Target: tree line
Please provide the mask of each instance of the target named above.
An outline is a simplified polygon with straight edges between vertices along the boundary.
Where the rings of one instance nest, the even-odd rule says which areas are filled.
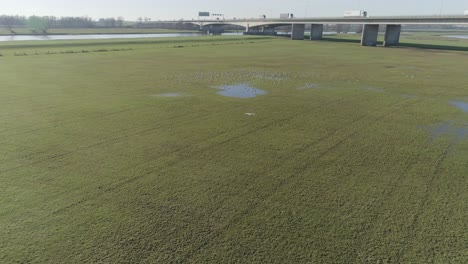
[[[12,33],[16,35],[15,28],[29,28],[36,33],[47,33],[48,29],[55,28],[117,28],[125,26],[125,21],[123,17],[112,18],[101,18],[97,20],[87,17],[66,17],[44,16],[17,16],[0,15],[0,27],[4,27]]]

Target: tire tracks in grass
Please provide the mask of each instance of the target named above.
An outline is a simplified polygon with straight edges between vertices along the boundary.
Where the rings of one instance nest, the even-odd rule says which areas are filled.
[[[427,183],[425,192],[424,192],[420,205],[415,213],[411,222],[409,226],[409,231],[406,239],[413,241],[416,239],[416,230],[418,221],[426,208],[428,206],[431,194],[434,184],[440,173],[441,168],[443,163],[445,162],[456,139],[454,139],[451,143],[447,145],[447,146],[438,157],[434,164],[433,172]],[[409,248],[403,245],[396,257],[396,262],[400,263],[403,256],[405,255]],[[406,245],[409,243],[405,243]],[[434,258],[434,256],[431,257]]]
[[[80,99],[76,101],[78,102],[73,103],[58,105],[32,109],[30,111],[18,112],[10,114],[8,114],[0,115],[0,118],[7,118],[23,116],[30,114],[35,114],[53,109],[56,109],[61,110],[60,108],[68,107],[71,106],[76,105],[80,105],[83,103],[79,100],[87,100],[91,98],[96,100],[96,97],[81,97],[73,99]],[[0,133],[7,131],[8,130],[2,130]],[[115,96],[113,95],[108,95],[111,96]],[[63,120],[59,120],[57,121],[61,121]]]
[[[25,131],[19,133],[14,131],[18,129],[19,128],[12,128],[1,131],[0,130],[0,134],[5,133],[3,132],[13,131],[13,135],[17,136],[19,135],[23,135],[40,131],[53,129],[57,126],[53,126],[59,123],[63,126],[73,124],[78,122],[79,121],[90,121],[94,119],[111,116],[131,111],[144,109],[147,108],[156,107],[159,105],[147,105],[145,104],[144,106],[131,108],[122,109],[117,111],[105,113],[97,115],[90,117],[79,117],[72,120],[68,122],[62,123],[59,122],[64,121],[62,120],[56,120],[52,122],[48,122],[49,126]],[[1,135],[4,136],[12,136],[7,134],[8,135]]]
[[[1,100],[0,103],[5,104],[13,104],[19,101],[24,100],[32,99],[37,98],[46,97],[50,97],[58,95],[59,93],[55,94],[51,94],[43,95],[34,96],[22,97],[13,99],[5,100]]]
[[[448,156],[450,151],[455,143],[456,139],[454,139],[442,152],[440,156],[436,159],[433,176],[431,177],[426,191],[423,200],[423,204],[426,203],[430,195],[429,186],[432,186],[435,179],[439,171],[442,164]],[[397,187],[395,183],[386,194],[385,196],[380,198],[379,201],[384,201],[386,197],[390,197],[395,191]],[[405,171],[409,171],[413,167],[419,163],[408,163],[404,170]],[[396,183],[400,182],[405,174],[401,173],[393,182]],[[417,218],[422,214],[423,208],[422,210],[420,206],[419,214],[417,214]],[[410,226],[414,226],[418,219],[414,219]],[[399,256],[395,263],[400,263]],[[422,152],[416,157],[418,158],[422,156]],[[373,220],[378,216],[376,215],[372,220]],[[438,94],[441,95],[442,93]],[[373,223],[373,221],[370,222]],[[374,206],[375,207],[378,205]]]
[[[0,118],[7,118],[16,117],[28,114],[35,113],[36,113],[53,109],[57,109],[56,108],[68,106],[69,105],[60,105],[58,106],[50,106],[42,108],[31,109],[30,111],[21,112],[17,112],[12,114],[8,114],[0,115]],[[6,130],[2,130],[0,133],[1,133]]]
[[[127,112],[149,108],[155,107],[158,105],[147,105],[145,106],[128,109],[126,109],[110,113],[107,113],[82,120],[83,121],[88,121],[96,118],[100,118],[119,114]],[[18,158],[27,158],[41,153],[46,153],[54,148],[59,146],[63,146],[63,144],[57,144],[52,146],[47,149],[34,152],[35,153],[30,153],[24,156]],[[107,137],[112,136],[116,134],[119,134],[135,129],[135,126],[130,128],[120,130],[110,133],[106,134]],[[55,127],[47,127],[45,128],[44,128],[32,131],[28,131],[23,133],[18,133],[14,135],[22,135],[43,130],[49,129],[53,129]],[[192,113],[185,113],[187,114],[179,115],[171,119],[170,120],[170,121],[174,121],[174,119],[178,119],[187,116]],[[76,122],[71,122],[66,124],[64,125],[67,125]],[[4,159],[2,161],[8,160],[9,159]],[[164,120],[167,121],[169,120]],[[2,172],[1,170],[0,173]]]
[[[13,114],[7,115],[0,115],[0,118],[15,116],[24,115],[32,113],[36,113],[40,111],[44,111],[61,107],[66,107],[74,105],[81,105],[83,100],[92,99],[112,97],[116,96],[135,95],[135,93],[142,93],[148,89],[144,88],[141,88],[143,89],[129,91],[125,90],[125,91],[111,93],[107,94],[97,95],[91,95],[76,97],[72,98],[77,102],[72,103],[43,108],[33,109],[31,111],[19,112]],[[62,96],[65,94],[61,93],[57,93],[49,96],[48,97]],[[119,82],[119,85],[127,84],[128,85],[132,85],[133,81],[131,82]],[[4,101],[8,103],[11,101]],[[15,103],[13,100],[11,104]]]
[[[255,210],[261,203],[263,201],[272,196],[280,189],[287,185],[289,181],[312,166],[316,161],[321,159],[329,153],[338,148],[342,144],[362,131],[362,127],[354,131],[336,142],[331,146],[322,152],[317,157],[313,158],[315,162],[307,163],[303,166],[295,170],[293,174],[280,180],[278,184],[272,188],[270,192],[266,193],[262,197],[258,197],[255,201],[244,210],[229,221],[215,233],[211,233],[211,238],[206,238],[204,243],[198,246],[193,254],[188,254],[183,258],[187,260],[193,259],[193,257],[202,252],[202,250],[208,246],[208,241],[213,241],[227,231],[229,227],[238,222],[243,218]],[[390,111],[383,114],[371,122],[371,124],[366,124],[365,126],[373,125],[379,122],[388,116],[401,109],[410,105],[406,104],[399,107],[393,108]],[[317,143],[325,140],[333,136],[336,132],[332,135],[328,135],[310,144],[300,152],[301,153],[313,146]],[[341,130],[348,126],[352,125],[354,123],[367,117],[366,114],[355,119],[345,126],[340,129]],[[281,167],[282,163],[272,167],[267,173],[269,174]],[[283,162],[294,159],[299,153],[292,154],[287,160]],[[393,106],[397,106],[401,103],[397,103]],[[224,200],[219,203],[222,203],[226,200]],[[250,190],[245,191],[249,192]]]
[[[302,111],[278,120],[274,120],[260,126],[217,143],[195,151],[191,153],[186,154],[184,160],[189,159],[197,155],[221,146],[255,132],[267,129],[272,126],[292,119],[292,118],[300,116],[315,109],[321,108],[324,106],[328,106],[332,103],[338,103],[351,97],[347,97],[341,99],[325,102],[316,107]],[[93,194],[67,206],[54,211],[52,214],[59,214],[94,199],[125,186],[154,173],[154,171],[149,171],[149,172],[132,177],[118,183],[98,193]],[[148,161],[143,161],[143,162],[130,166],[121,170],[121,171],[130,170],[138,166],[148,163]],[[163,166],[169,166],[169,167],[181,162],[180,158],[170,161]],[[350,123],[354,123],[367,117],[369,115],[365,114],[360,116],[352,121]],[[180,148],[172,153],[170,153],[166,156],[172,155],[178,152],[182,152],[190,147],[185,148]],[[332,133],[326,136],[331,137],[336,133]],[[225,133],[232,133],[232,131],[228,131]],[[319,140],[313,142],[319,142]],[[307,148],[303,148],[304,151]],[[153,252],[149,252],[150,255]],[[250,124],[245,125],[249,126]]]
[[[59,123],[62,125],[66,125],[75,123],[78,121],[85,121],[120,113],[123,112],[150,107],[156,107],[160,105],[153,104],[144,104],[144,106],[140,107],[129,108],[108,113],[101,114],[90,117],[79,117],[71,120],[67,119],[70,122],[61,123],[64,119],[59,120],[55,120],[47,124],[52,125]],[[13,131],[15,132],[14,135],[21,135],[39,131],[44,130],[50,129],[53,127],[49,126],[47,127],[42,127],[35,129],[24,131],[19,133],[14,131],[19,128],[11,128],[0,131],[0,135],[6,132]],[[78,102],[69,104],[53,107],[46,108],[46,110],[54,109],[64,107],[81,104],[81,102]],[[130,94],[134,94],[135,92],[131,93],[125,93],[110,95],[105,95],[101,97],[120,95]],[[21,129],[26,129],[30,126],[25,126],[20,128]],[[86,99],[88,97],[80,97],[80,100]],[[11,116],[5,115],[0,117],[9,117]],[[28,113],[32,113],[35,111],[25,112]],[[96,97],[90,97],[94,99]],[[33,126],[37,126],[37,124]],[[15,116],[17,115],[12,115]]]
[[[109,145],[115,143],[121,142],[129,137],[142,136],[149,134],[157,130],[166,128],[164,126],[157,126],[159,127],[154,127],[138,131],[130,136],[126,135],[117,137],[112,139],[106,140],[83,147],[79,147],[73,151],[69,151],[49,157],[32,162],[25,164],[20,165],[12,168],[0,170],[0,174],[6,172],[13,171],[22,167],[33,165],[55,159],[67,156],[73,154],[77,152],[84,151],[97,147]],[[183,118],[192,114],[193,113],[189,112],[175,117],[169,120],[167,120],[168,124],[165,124],[168,126],[173,123],[174,120]],[[129,131],[135,129],[134,127],[126,129],[117,131],[115,133],[111,133],[111,135],[118,134]],[[194,118],[202,116],[208,118],[213,116],[209,116],[201,114],[199,115],[195,115]],[[225,113],[223,112],[218,112],[218,114]],[[237,106],[236,109],[242,106]],[[232,108],[227,111],[233,110]]]
[[[0,174],[4,172],[14,170],[14,169],[47,161],[53,159],[66,156],[81,151],[109,144],[116,143],[123,141],[123,140],[131,137],[147,135],[147,134],[166,127],[174,123],[174,121],[185,117],[193,114],[193,112],[189,112],[181,115],[176,116],[170,119],[166,120],[166,126],[160,126],[142,130],[138,131],[130,136],[127,135],[107,140],[106,140],[70,151],[65,152],[57,155],[26,164],[21,165],[16,167],[4,170],[0,170]],[[214,115],[207,115],[204,113],[194,115],[194,119],[200,120],[201,116],[202,118],[207,119]],[[114,135],[133,130],[136,128],[132,127],[127,129],[116,131],[107,135]],[[243,105],[239,105],[232,108],[227,109],[226,111],[232,111],[235,109],[243,107]],[[225,112],[218,112],[217,115],[224,113]],[[151,107],[152,106],[140,107],[143,108]],[[144,127],[142,126],[136,129]],[[114,114],[119,114],[117,113],[111,113]]]
[[[125,112],[143,109],[155,107],[158,107],[158,105],[145,105],[145,106],[128,109],[118,111],[110,113],[106,113],[89,118],[85,118],[71,121],[72,122],[65,123],[65,125],[76,123],[76,121],[86,121],[98,118],[119,114]],[[74,151],[65,152],[33,163],[28,163],[31,164],[38,163],[50,159],[59,158],[78,151],[88,148],[88,147],[83,147],[85,148],[80,148]],[[15,133],[15,135],[22,135],[43,130],[52,129],[54,128],[49,126],[49,127],[28,131],[21,133]],[[167,121],[172,124],[175,119],[182,118],[189,115],[194,112],[190,112],[185,114],[174,117]],[[108,135],[120,134],[131,130],[136,129],[134,127],[126,129],[117,131]],[[204,117],[208,118],[214,115],[207,116],[205,112],[202,113],[193,117],[199,121],[200,117]],[[113,142],[113,140],[107,140],[109,141],[100,142],[90,146],[89,147],[93,147],[100,146],[109,142]],[[141,134],[137,133],[133,135],[144,135],[148,132],[150,132],[154,129],[161,129],[165,127],[159,127],[157,128],[153,128],[146,130]],[[244,107],[244,105],[238,105],[225,111],[232,111],[239,108]],[[29,156],[33,156],[39,152],[34,152],[36,153],[29,154],[26,158]],[[59,146],[62,144],[58,144],[48,149],[52,149],[57,146]],[[117,139],[129,138],[128,136],[124,136]],[[0,170],[0,174],[4,172],[8,170]],[[45,150],[40,152],[46,152]],[[24,166],[22,165],[17,168]],[[219,112],[217,113],[223,113]]]
[[[46,97],[52,97],[64,95],[63,91],[58,93],[54,93],[42,95],[30,96],[22,97],[6,100],[0,100],[1,105],[15,104],[19,101],[39,98]],[[121,93],[114,93],[102,95],[97,97],[102,97],[120,95],[133,94],[136,92],[133,90]],[[118,85],[129,84],[127,85],[132,85],[134,81],[121,81],[123,82],[118,82]],[[97,98],[95,97],[97,96],[90,95],[88,96],[84,96],[78,98],[82,99],[91,98]],[[108,85],[117,85],[114,83],[110,84]],[[80,105],[80,102],[76,103]]]
[[[96,147],[109,145],[115,143],[121,142],[126,139],[131,137],[148,135],[157,130],[165,128],[163,127],[155,127],[139,131],[130,136],[121,136],[113,139],[107,140],[90,145],[83,147],[75,149],[75,150],[62,153],[49,157],[36,161],[21,165],[11,168],[0,170],[0,174],[6,172],[13,171],[22,167],[32,165],[67,156],[74,153],[85,150],[88,150]],[[193,113],[187,113],[168,120],[169,125],[173,123],[174,119],[182,118]],[[213,116],[213,114],[209,115],[203,113],[194,117],[200,120],[198,117],[203,117],[207,119]],[[332,100],[329,102],[320,105],[319,107],[335,101],[345,100],[353,96],[348,97],[344,97],[340,99]],[[229,109],[225,111],[232,111],[239,108],[244,107],[244,105],[239,105]],[[135,128],[130,128],[125,130],[120,130],[112,134],[117,134],[134,129]],[[296,114],[298,115],[315,109],[317,108],[312,108]],[[233,130],[228,130],[217,136],[222,135],[226,133],[231,133]],[[218,112],[217,116],[225,112]],[[294,116],[289,116],[286,118],[291,118]],[[245,127],[241,127],[238,129],[242,129]],[[357,96],[363,94],[363,93],[356,95]],[[282,119],[281,122],[285,122]],[[245,125],[249,126],[250,124]]]
[[[406,175],[406,173],[400,173],[394,180],[389,183],[390,187],[386,188],[384,192],[376,199],[372,203],[368,204],[369,210],[383,206],[394,194],[403,179]],[[374,228],[376,224],[375,221],[381,216],[375,212],[370,219],[369,217],[365,225],[359,226],[361,227],[356,228],[355,234],[357,234],[357,238],[354,243],[355,247],[355,253],[356,259],[355,258],[356,264],[363,260],[358,258],[362,255],[360,253],[363,247],[363,238],[360,234],[364,232],[364,231],[368,231],[368,233],[372,233],[369,231]],[[419,163],[412,163],[408,160],[404,160],[408,162],[402,171],[406,172],[410,171],[410,170]],[[423,155],[420,152],[415,159],[417,159]],[[352,215],[349,215],[348,218],[352,217]],[[399,263],[398,261],[395,263]]]
[[[187,159],[196,155],[204,152],[215,147],[219,147],[223,144],[225,144],[241,137],[249,134],[255,131],[266,129],[272,125],[282,122],[284,122],[294,117],[311,111],[314,109],[320,108],[324,106],[328,106],[332,103],[338,103],[347,99],[351,97],[358,97],[356,96],[350,96],[348,97],[344,97],[340,99],[327,101],[328,102],[323,103],[316,107],[307,109],[289,116],[280,120],[274,120],[257,128],[248,131],[236,136],[220,142],[215,146],[211,145],[201,149],[195,151],[189,154],[185,159]],[[136,181],[149,175],[154,174],[154,171],[153,171],[138,175],[137,176],[128,178],[98,193],[92,194],[82,199],[67,206],[61,208],[51,213],[54,214],[58,214],[68,210],[85,202],[99,197],[104,194],[115,190],[124,186],[128,184]],[[128,167],[120,170],[120,172],[128,170],[147,163],[153,160],[147,160],[142,162]],[[178,152],[182,152],[191,147],[185,147],[177,149],[173,152],[164,156],[169,156],[174,154]],[[173,165],[178,163],[181,159],[176,159],[169,163]],[[366,116],[359,116],[358,119],[361,120]],[[333,136],[336,133],[331,133],[329,137]],[[232,133],[232,131],[228,131],[227,133]],[[245,126],[249,126],[252,124],[248,124]],[[211,138],[209,138],[204,141],[207,141]],[[53,222],[53,219],[49,220]]]
[[[238,139],[257,131],[263,130],[273,125],[284,122],[298,116],[316,109],[318,109],[324,106],[328,106],[332,103],[337,103],[345,100],[351,97],[358,97],[364,93],[361,93],[357,95],[328,101],[310,109],[298,112],[278,120],[276,118],[272,121],[241,133],[216,143],[194,151],[189,153],[185,153],[185,158],[179,157],[164,164],[165,167],[169,166],[169,167],[200,154]],[[153,173],[154,173],[154,170],[143,175],[138,175],[117,183],[101,192],[89,197],[84,198],[79,201],[59,210],[54,211],[54,214],[67,210],[82,203],[102,195],[105,193],[113,191]],[[193,147],[194,146],[187,146],[176,149],[176,150],[161,156],[159,158],[168,157],[183,152]],[[144,165],[152,161],[152,158],[126,167],[120,170],[120,172],[131,170],[139,166]],[[227,134],[231,134],[235,131],[229,129],[216,136],[221,138]],[[236,131],[241,131],[252,125],[249,123],[235,130]],[[210,136],[201,141],[203,143],[213,139],[214,137]],[[262,120],[268,120],[272,118],[266,118]]]

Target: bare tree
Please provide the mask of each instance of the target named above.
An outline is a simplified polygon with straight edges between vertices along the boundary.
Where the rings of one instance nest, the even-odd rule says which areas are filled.
[[[17,17],[11,16],[6,16],[4,15],[0,17],[0,24],[13,34],[17,34],[13,29],[13,28],[17,22]]]
[[[120,16],[117,18],[117,26],[121,28],[123,27],[124,23],[125,19],[124,21],[124,17]]]
[[[28,18],[28,24],[31,29],[34,33],[38,33],[47,34],[50,24],[48,17],[44,17],[32,16]]]

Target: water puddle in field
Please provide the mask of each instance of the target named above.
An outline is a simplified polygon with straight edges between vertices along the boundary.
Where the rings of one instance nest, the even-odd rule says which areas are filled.
[[[216,88],[222,90],[218,92],[218,94],[226,97],[243,98],[253,98],[257,96],[258,95],[263,95],[268,93],[264,90],[258,89],[247,84],[236,84],[234,85],[225,85],[217,87]]]
[[[447,35],[442,37],[451,38],[464,39],[468,39],[468,35]]]
[[[464,112],[468,112],[468,102],[458,101],[450,101],[451,104],[456,107],[464,111]]]
[[[421,127],[429,133],[433,141],[438,139],[443,138],[450,140],[448,148],[448,152],[452,152],[456,146],[460,141],[468,140],[468,122],[464,121],[460,122],[450,121],[446,122],[439,123],[431,126]],[[468,112],[468,102],[462,101],[450,101],[450,104],[460,109],[465,112]]]
[[[161,94],[155,94],[149,95],[152,97],[181,97],[186,95],[182,93],[163,93]]]
[[[444,123],[439,123],[431,126],[423,127],[423,129],[430,133],[432,142],[433,141],[441,138],[445,138],[450,140],[449,149],[448,149],[450,153],[454,148],[460,141],[468,139],[468,123],[460,125],[456,125],[450,122],[442,122]]]

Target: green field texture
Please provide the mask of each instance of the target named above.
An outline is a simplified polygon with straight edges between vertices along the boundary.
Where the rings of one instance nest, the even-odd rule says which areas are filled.
[[[215,37],[149,40],[19,42],[0,43],[0,263],[250,263],[468,263],[468,114],[449,102],[468,102],[468,52],[411,47],[372,48],[339,41],[342,36],[335,36],[333,41],[291,41],[284,38],[260,37]],[[247,84],[267,92],[254,98],[232,98],[218,95],[220,85]],[[451,46],[452,41],[439,39],[430,41],[423,36],[414,42]],[[440,133],[440,127],[450,128]]]

